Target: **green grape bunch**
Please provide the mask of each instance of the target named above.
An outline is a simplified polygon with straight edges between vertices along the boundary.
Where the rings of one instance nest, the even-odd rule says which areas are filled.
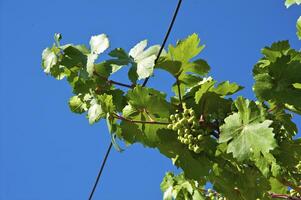
[[[195,114],[194,110],[185,108],[185,105],[182,113],[177,113],[173,115],[170,115],[171,124],[169,124],[167,128],[177,132],[178,137],[177,138],[180,142],[188,147],[188,149],[198,154],[202,151],[202,148],[200,143],[204,138],[204,136],[208,135],[207,130],[206,130],[202,127],[201,127],[198,119]]]
[[[222,196],[213,190],[212,189],[208,189],[207,192],[206,196],[208,200],[226,200],[226,198]]]

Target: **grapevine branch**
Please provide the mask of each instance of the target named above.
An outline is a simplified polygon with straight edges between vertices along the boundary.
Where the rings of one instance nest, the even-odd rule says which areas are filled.
[[[179,0],[175,11],[171,22],[167,32],[165,36],[162,44],[158,53],[157,57],[155,61],[155,65],[157,63],[162,52],[169,36],[175,21],[179,10],[181,6],[182,2],[182,0]],[[101,175],[107,159],[112,148],[112,142],[111,142],[108,148],[103,162],[99,172],[95,183],[91,193],[89,199],[90,200],[92,199],[94,192],[96,188]],[[104,77],[108,84],[113,84],[129,88],[131,88],[135,87],[135,85],[131,85],[125,84],[111,80],[107,80],[109,79],[106,77]],[[150,78],[146,78],[142,86],[144,87],[147,83],[149,79]],[[153,122],[152,122],[153,124],[155,123]],[[98,73],[97,75],[99,76]]]
[[[167,125],[170,123],[166,122],[150,121],[142,121],[129,119],[117,114],[114,114],[113,117],[120,120],[126,121],[132,123],[148,124],[152,124],[163,125]]]
[[[182,111],[183,109],[183,108],[182,105],[183,107],[182,101],[182,97],[181,93],[180,84],[178,77],[176,77],[176,81],[178,92],[179,99],[180,103],[180,107]]]
[[[156,59],[155,62],[156,65],[158,61],[166,43],[171,31],[177,16],[182,3],[182,0],[179,0],[176,8],[172,19],[168,29],[161,46]],[[147,83],[149,79],[149,78],[150,77],[146,78],[142,85],[144,87]]]
[[[109,84],[113,84],[121,86],[128,88],[132,88],[131,89],[135,87],[134,83],[133,85],[126,84],[112,80],[110,80],[106,77],[101,75],[94,71],[94,74],[98,76],[100,78],[104,80]]]
[[[269,193],[271,197],[271,198],[280,199],[296,200],[301,200],[301,198],[297,197],[295,197],[288,195],[283,194]]]
[[[299,193],[301,194],[301,187],[297,186],[293,183],[291,183],[291,182],[284,179],[280,179],[279,181],[284,185],[285,185],[293,189]]]

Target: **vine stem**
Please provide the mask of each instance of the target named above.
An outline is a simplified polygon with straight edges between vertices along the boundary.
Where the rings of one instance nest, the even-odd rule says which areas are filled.
[[[294,197],[289,195],[283,194],[269,193],[271,197],[271,198],[280,199],[296,200],[301,200],[301,198],[297,197]]]
[[[110,80],[106,77],[101,75],[94,71],[94,74],[98,76],[99,78],[103,79],[109,84],[113,84],[129,88],[131,88],[131,89],[135,87],[134,83],[133,85],[131,85],[119,82],[112,80]]]
[[[111,142],[107,150],[103,161],[101,166],[97,177],[92,190],[89,197],[89,200],[92,200],[93,196],[97,186],[102,173],[105,165],[107,161],[107,159],[112,148],[113,143]]]
[[[156,59],[154,63],[156,64],[154,65],[156,65],[160,57],[160,55],[161,55],[168,38],[175,22],[177,15],[182,3],[182,0],[179,0],[176,8],[172,19],[170,24],[163,41],[159,51]],[[149,78],[150,77],[146,78],[142,85],[143,87],[146,86],[147,83],[149,79]]]
[[[180,84],[178,77],[176,77],[176,81],[178,92],[179,99],[180,103],[180,107],[183,111],[182,97],[181,93]]]
[[[167,125],[171,123],[166,122],[150,121],[142,121],[129,119],[117,114],[114,114],[113,117],[120,120],[126,121],[132,123],[148,124],[152,124],[163,125]]]

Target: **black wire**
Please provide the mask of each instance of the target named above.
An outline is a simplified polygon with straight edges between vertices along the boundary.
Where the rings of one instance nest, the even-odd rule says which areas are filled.
[[[89,200],[92,200],[93,195],[95,191],[100,178],[105,165],[110,152],[112,148],[113,143],[111,142],[108,148],[105,156],[100,169],[97,177],[92,190],[89,197]]]
[[[171,22],[170,24],[167,32],[164,39],[159,51],[157,57],[155,61],[155,65],[157,63],[162,52],[169,36],[173,26],[179,10],[182,2],[182,0],[179,0],[175,11]],[[97,186],[103,170],[110,152],[112,148],[112,142],[111,142],[108,148],[105,156],[100,169],[97,177],[92,190],[89,197],[89,200],[92,200],[93,196]],[[150,78],[146,78],[143,84],[142,83],[143,88],[147,83],[149,79]]]
[[[169,26],[168,30],[166,34],[160,49],[158,53],[157,57],[155,61],[155,65],[157,63],[162,52],[169,36],[175,21],[178,14],[178,12],[181,6],[182,0],[179,0],[175,11],[171,22]],[[144,87],[147,83],[149,79],[149,78],[150,77],[146,78],[142,85]]]

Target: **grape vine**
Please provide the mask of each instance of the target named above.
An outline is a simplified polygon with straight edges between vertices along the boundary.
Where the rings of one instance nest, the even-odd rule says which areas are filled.
[[[104,34],[92,36],[89,43],[90,47],[83,45],[61,44],[62,34],[55,34],[53,45],[42,52],[42,65],[44,72],[60,80],[65,79],[71,87],[74,95],[69,99],[69,106],[72,112],[86,115],[91,125],[102,119],[106,120],[112,139],[112,143],[117,150],[121,150],[115,140],[123,141],[127,144],[140,143],[149,148],[155,148],[172,161],[175,166],[182,169],[183,173],[178,175],[167,173],[161,185],[164,200],[255,200],[282,199],[301,200],[301,139],[297,137],[298,127],[292,120],[293,116],[301,114],[301,52],[290,47],[289,41],[280,41],[262,49],[262,58],[254,65],[253,76],[255,81],[253,90],[257,98],[256,102],[239,96],[233,100],[233,95],[244,89],[240,85],[227,81],[219,82],[208,75],[211,66],[204,60],[195,58],[205,49],[196,33],[192,34],[164,50],[164,46],[171,29],[169,29],[162,45],[147,46],[147,40],[143,40],[128,51],[121,48],[115,48],[108,53],[109,59],[97,62],[98,57],[109,49],[110,43],[109,38]],[[170,87],[174,94],[169,100],[166,94],[146,85],[156,70],[163,70],[169,73],[175,83]],[[111,75],[118,72],[122,68],[128,68],[128,83],[112,80]],[[301,4],[300,0],[286,0],[285,5],[289,7],[295,4]],[[301,39],[301,22],[300,17],[297,22],[297,36]],[[175,14],[179,10],[178,4]],[[174,22],[174,16],[170,27]]]

